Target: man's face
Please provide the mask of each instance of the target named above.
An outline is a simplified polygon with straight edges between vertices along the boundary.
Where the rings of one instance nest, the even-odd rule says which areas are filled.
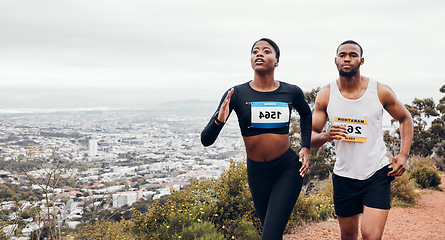
[[[356,75],[359,71],[360,67],[363,63],[363,58],[361,58],[360,48],[358,45],[354,44],[345,44],[341,46],[340,46],[337,53],[337,57],[335,58],[335,62],[337,66],[340,76],[347,77],[351,77]]]

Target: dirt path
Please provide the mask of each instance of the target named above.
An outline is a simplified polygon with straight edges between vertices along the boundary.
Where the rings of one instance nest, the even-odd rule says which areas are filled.
[[[430,194],[424,195],[413,208],[405,208],[395,207],[390,210],[383,237],[386,240],[417,240],[421,239],[434,240],[445,240],[445,175],[441,175],[442,183],[440,186],[443,192],[435,191]],[[290,234],[284,236],[284,240],[323,240],[340,239],[340,234],[338,224],[338,220],[331,219],[325,222],[304,225],[298,227]]]

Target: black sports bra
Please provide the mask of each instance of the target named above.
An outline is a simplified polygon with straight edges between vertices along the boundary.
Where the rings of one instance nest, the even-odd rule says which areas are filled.
[[[288,134],[290,117],[292,108],[296,109],[300,116],[300,121],[302,141],[302,147],[310,148],[310,141],[312,126],[312,117],[310,108],[304,98],[304,94],[298,86],[280,81],[280,86],[276,90],[269,92],[262,92],[254,90],[248,82],[234,87],[234,91],[231,97],[229,108],[231,113],[233,109],[237,115],[240,129],[243,137],[253,136],[267,133],[284,134]],[[214,122],[222,103],[230,90],[227,90],[223,96],[218,106],[217,110],[201,134],[201,141],[204,146],[208,146],[214,143],[224,124],[218,125]]]

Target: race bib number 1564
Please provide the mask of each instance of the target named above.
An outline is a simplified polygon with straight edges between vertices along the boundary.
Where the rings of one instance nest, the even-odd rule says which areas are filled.
[[[287,126],[289,122],[289,108],[287,103],[279,102],[251,102],[251,123],[252,127],[259,128],[279,128]]]

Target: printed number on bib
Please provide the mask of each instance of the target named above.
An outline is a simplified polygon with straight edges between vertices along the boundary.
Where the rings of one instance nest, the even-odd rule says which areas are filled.
[[[367,140],[367,120],[365,119],[360,119],[341,117],[335,117],[334,121],[334,125],[342,125],[346,124],[347,132],[346,137],[342,137],[342,140],[346,141],[359,142],[365,143]]]
[[[287,103],[277,102],[251,102],[251,123],[252,127],[259,128],[279,128],[287,126],[289,122],[289,108]]]

